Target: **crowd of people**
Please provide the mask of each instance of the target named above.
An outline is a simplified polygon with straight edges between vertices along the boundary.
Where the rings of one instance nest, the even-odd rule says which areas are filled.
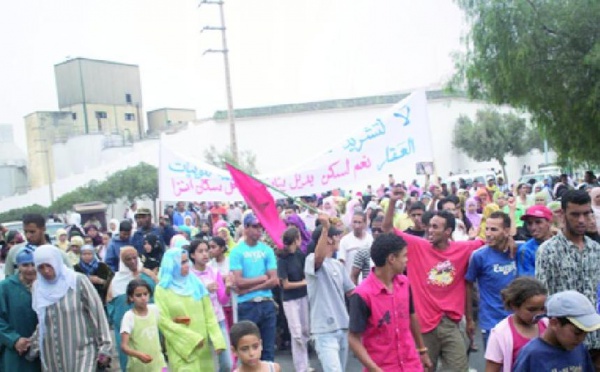
[[[468,352],[483,347],[488,371],[600,370],[600,316],[597,311],[600,276],[600,236],[596,228],[600,213],[600,186],[590,172],[583,187],[576,187],[566,175],[549,182],[506,185],[500,177],[481,184],[431,182],[427,177],[424,185],[397,183],[391,174],[386,185],[356,193],[340,191],[277,201],[278,212],[287,227],[282,236],[283,249],[277,248],[254,213],[241,203],[178,203],[167,207],[154,224],[151,211],[133,204],[121,221],[112,219],[106,227],[97,222],[58,230],[55,237],[46,236],[44,215],[24,215],[22,231],[2,231],[5,278],[0,284],[0,371],[102,371],[118,365],[124,371],[280,371],[274,351],[290,346],[295,371],[312,371],[308,353],[314,348],[324,371],[345,371],[350,350],[368,371],[468,370]]]

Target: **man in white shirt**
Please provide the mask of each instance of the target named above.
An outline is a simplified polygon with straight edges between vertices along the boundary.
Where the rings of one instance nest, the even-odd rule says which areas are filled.
[[[370,249],[373,239],[372,235],[366,231],[366,215],[361,212],[355,212],[352,221],[352,226],[353,232],[343,237],[340,242],[340,246],[337,257],[344,265],[349,276],[351,274],[355,256],[360,249]]]

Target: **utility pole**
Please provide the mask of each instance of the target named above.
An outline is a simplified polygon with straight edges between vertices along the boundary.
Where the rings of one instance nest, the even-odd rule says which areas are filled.
[[[219,5],[220,19],[221,24],[220,27],[206,26],[200,32],[209,31],[221,31],[222,43],[222,49],[208,49],[204,51],[203,55],[207,53],[222,53],[224,58],[225,83],[226,85],[227,100],[228,118],[230,130],[230,147],[234,162],[238,164],[238,151],[236,134],[234,109],[233,102],[228,53],[229,51],[227,46],[225,20],[224,13],[224,2],[221,0],[202,0],[199,5],[199,8],[202,4]]]

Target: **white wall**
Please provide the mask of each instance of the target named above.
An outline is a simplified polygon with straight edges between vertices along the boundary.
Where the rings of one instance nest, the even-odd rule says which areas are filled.
[[[257,156],[257,165],[261,174],[284,172],[310,161],[319,161],[313,158],[340,141],[349,134],[360,130],[373,122],[375,118],[392,105],[377,105],[365,107],[241,119],[236,120],[237,137],[239,150],[251,149]],[[59,167],[71,164],[68,168],[74,175],[57,181],[54,185],[55,198],[94,179],[102,180],[112,173],[143,161],[158,166],[158,140],[135,142],[132,148],[101,150],[101,136],[81,136],[69,140],[66,145],[68,152],[60,151],[62,158]],[[478,170],[492,167],[500,169],[498,162],[475,162],[453,148],[451,142],[453,128],[460,113],[474,117],[477,110],[484,108],[484,104],[461,99],[442,99],[429,101],[429,115],[437,174],[446,177],[450,171]],[[229,131],[228,122],[207,122],[191,125],[185,130],[165,137],[166,142],[183,154],[194,155],[203,162],[205,150],[212,144],[223,149],[229,142]],[[27,195],[3,199],[0,205],[0,212],[34,203],[49,205],[48,187],[30,191]],[[530,165],[533,171],[538,163],[543,163],[543,155],[536,152],[520,159],[511,157],[507,159],[507,170],[510,180],[516,180],[523,164]],[[403,180],[410,181],[413,177],[413,170],[399,169],[393,172],[397,181]],[[387,180],[387,172],[378,180],[366,180],[355,188],[362,188],[369,184],[377,185]]]

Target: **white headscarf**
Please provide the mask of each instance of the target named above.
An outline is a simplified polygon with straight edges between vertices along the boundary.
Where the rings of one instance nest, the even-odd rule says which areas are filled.
[[[594,199],[600,194],[600,187],[595,187],[590,190],[591,204],[591,206],[593,211],[596,222],[596,224],[600,232],[600,206],[595,205]]]
[[[45,320],[46,308],[60,301],[67,293],[69,289],[75,290],[77,278],[76,273],[71,269],[64,265],[62,255],[59,249],[51,245],[43,245],[35,249],[33,255],[36,269],[42,264],[48,264],[55,270],[55,278],[51,281],[46,280],[42,275],[38,273],[37,278],[33,285],[32,307],[38,317],[40,350],[43,350],[42,342],[45,331]]]
[[[119,234],[120,223],[120,221],[114,218],[109,221],[109,229],[108,229],[112,234],[112,236],[115,236]],[[114,230],[112,229],[110,229],[110,224],[114,224],[115,226]]]
[[[126,293],[127,287],[130,281],[136,279],[136,275],[125,265],[122,259],[120,259],[119,264],[119,268],[112,280],[112,298],[115,298]],[[138,254],[137,263],[137,274],[141,273],[143,268],[143,264],[140,259]]]

